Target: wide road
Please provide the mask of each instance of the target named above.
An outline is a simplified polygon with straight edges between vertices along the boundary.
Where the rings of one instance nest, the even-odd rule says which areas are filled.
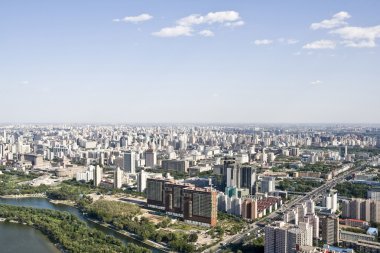
[[[270,222],[276,220],[282,220],[281,213],[291,210],[295,205],[302,203],[307,200],[311,199],[315,200],[318,196],[329,190],[333,188],[339,183],[346,179],[347,176],[358,171],[365,169],[367,164],[355,167],[346,171],[331,180],[325,182],[326,183],[310,192],[305,194],[304,196],[300,196],[283,205],[282,207],[268,215],[263,218]],[[235,236],[221,242],[222,245],[216,245],[204,251],[205,252],[221,252],[224,245],[233,244],[237,244],[243,241],[244,238],[248,236],[256,233],[260,229],[256,224],[262,220],[260,220],[251,224],[249,229],[244,232],[245,233],[235,235]]]

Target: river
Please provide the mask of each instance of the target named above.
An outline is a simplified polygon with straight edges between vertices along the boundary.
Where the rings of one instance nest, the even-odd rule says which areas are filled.
[[[38,231],[32,228],[18,224],[8,224],[0,222],[0,238],[1,252],[9,252],[16,253],[20,252],[37,253],[43,252],[50,253],[55,253],[58,251],[49,240]],[[42,198],[30,198],[8,199],[0,198],[0,204],[38,208],[51,209],[53,210],[70,212],[83,221],[90,227],[100,230],[106,234],[111,235],[119,239],[126,244],[132,242],[141,246],[151,249],[153,253],[157,253],[164,252],[155,248],[144,245],[139,241],[133,239],[120,234],[113,230],[87,220],[77,208],[65,205],[57,204],[53,204],[48,201],[48,199]],[[2,251],[5,249],[15,249],[8,251]],[[37,248],[31,248],[32,245]],[[23,238],[21,242],[19,240]]]

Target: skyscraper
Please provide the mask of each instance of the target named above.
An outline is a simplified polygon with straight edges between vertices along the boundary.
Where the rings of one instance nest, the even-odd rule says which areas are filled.
[[[145,165],[148,167],[153,167],[157,165],[157,155],[155,151],[151,149],[150,149],[145,152]]]
[[[250,166],[244,166],[240,168],[240,183],[239,188],[248,188],[251,195],[253,195],[255,191],[254,186],[255,186],[256,178],[256,169]]]
[[[135,152],[133,151],[127,151],[129,152],[124,153],[124,170],[128,173],[135,173]]]
[[[94,186],[99,186],[100,183],[102,178],[102,168],[98,165],[97,165],[94,171]]]
[[[123,172],[118,166],[114,173],[114,188],[119,189],[120,189],[122,185],[123,173]]]
[[[140,192],[144,192],[146,188],[147,180],[148,173],[143,170],[142,170],[138,173],[137,178],[137,183],[138,191]]]

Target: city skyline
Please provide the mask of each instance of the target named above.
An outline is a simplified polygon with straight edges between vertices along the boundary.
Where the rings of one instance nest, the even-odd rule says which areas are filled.
[[[188,122],[211,123],[316,123],[380,123],[377,110],[380,106],[377,67],[380,63],[378,44],[380,36],[380,18],[377,14],[380,2],[369,0],[348,2],[334,1],[326,4],[321,1],[294,1],[285,3],[281,1],[268,1],[261,3],[238,1],[231,2],[227,1],[168,1],[163,4],[148,1],[80,2],[70,1],[49,3],[45,1],[7,1],[0,10],[0,30],[2,34],[0,68],[0,90],[3,95],[0,104],[3,108],[0,123],[24,122],[53,123],[134,123],[164,122],[183,123]]]

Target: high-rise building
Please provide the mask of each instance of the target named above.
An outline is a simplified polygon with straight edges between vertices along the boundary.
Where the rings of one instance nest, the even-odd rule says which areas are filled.
[[[334,245],[339,243],[339,219],[338,217],[334,215],[329,215],[331,216],[326,216],[321,218],[322,220],[322,240],[325,244]]]
[[[135,173],[135,162],[136,164],[135,152],[133,151],[129,151],[125,153],[124,154],[124,170],[128,173]]]
[[[264,193],[274,192],[275,190],[275,178],[273,177],[263,177],[261,183],[261,192]]]
[[[147,178],[147,206],[153,208],[163,210],[165,210],[167,214],[183,218],[184,221],[193,224],[207,226],[215,226],[217,222],[217,213],[218,209],[217,202],[217,192],[211,188],[198,188],[191,184],[181,183],[174,180],[170,180],[162,178]]]
[[[99,186],[100,182],[101,184],[102,176],[102,168],[98,165],[97,165],[94,171],[94,186],[97,186],[95,187]]]
[[[345,158],[348,154],[348,150],[347,146],[343,146],[343,145],[339,147],[339,154],[341,158]]]
[[[188,171],[189,165],[189,161],[185,160],[163,160],[162,163],[162,168],[165,170],[171,170],[176,171],[182,173],[187,173]]]
[[[307,214],[303,219],[303,221],[309,224],[313,227],[313,238],[319,239],[319,226],[320,221],[318,215],[314,214]]]
[[[240,168],[240,185],[237,187],[242,188],[248,188],[249,190],[249,192],[252,196],[255,192],[255,188],[254,188],[256,180],[256,169],[250,166],[244,166]]]
[[[258,217],[258,213],[257,200],[252,198],[246,198],[242,203],[242,216],[244,219],[253,220],[257,219]]]
[[[143,170],[142,170],[138,173],[137,178],[137,183],[138,191],[140,192],[144,192],[146,188],[147,180],[148,173]]]
[[[368,190],[367,193],[368,198],[372,200],[380,201],[380,188],[372,188]]]
[[[186,184],[174,182],[166,182],[165,185],[165,192],[164,190],[165,198],[165,209],[167,213],[174,216],[181,217],[183,218],[183,209],[184,205],[183,200],[183,189],[187,188],[188,187],[193,185],[189,184]]]
[[[185,222],[198,225],[215,227],[217,223],[217,192],[209,188],[201,188],[190,187],[183,189],[184,207],[184,211],[183,213]]]
[[[309,224],[301,222],[300,225],[294,225],[283,222],[276,222],[272,224],[265,227],[265,240],[264,253],[291,253],[296,252],[297,248],[303,246],[312,246],[312,235],[313,233],[312,228]]]
[[[122,187],[123,173],[123,171],[118,167],[117,167],[114,173],[114,188],[119,189]]]
[[[322,203],[324,207],[331,210],[332,213],[335,213],[338,209],[338,204],[337,191],[333,189],[331,189],[328,193],[324,195],[323,199],[323,203]]]
[[[315,212],[315,202],[311,199],[310,199],[305,202],[307,211],[307,214],[314,214]]]
[[[346,200],[342,201],[342,216],[343,218],[347,218],[361,220],[369,222],[380,222],[380,201],[373,200],[369,199],[364,199],[354,198],[356,199]]]
[[[145,165],[148,167],[152,167],[152,168],[156,166],[157,164],[157,153],[152,149],[150,149],[145,152]]]
[[[172,182],[168,180],[163,178],[148,178],[146,181],[147,202],[148,207],[164,210],[165,210],[165,183],[168,182]]]

